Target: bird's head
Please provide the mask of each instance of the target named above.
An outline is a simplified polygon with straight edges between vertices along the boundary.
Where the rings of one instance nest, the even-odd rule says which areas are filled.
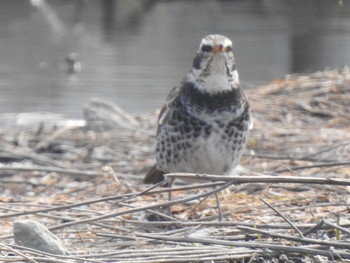
[[[236,88],[239,84],[239,79],[234,60],[232,41],[228,38],[222,35],[215,34],[213,35],[209,35],[202,39],[200,45],[193,62],[193,68],[188,77],[192,81],[196,83],[198,87],[209,92],[218,92],[229,89]]]

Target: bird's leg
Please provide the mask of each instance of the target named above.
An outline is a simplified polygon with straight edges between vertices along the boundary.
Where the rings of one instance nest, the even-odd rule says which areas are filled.
[[[216,202],[218,213],[218,219],[219,221],[223,221],[223,215],[221,207],[220,202],[218,195],[218,193],[215,193]]]
[[[162,181],[162,185],[167,187],[168,189],[169,187],[168,194],[168,201],[171,201],[172,199],[172,193],[171,188],[173,184],[175,179],[171,178],[172,179],[167,178]],[[164,208],[164,212],[169,215],[171,215],[171,207],[169,206],[166,208]]]
[[[171,178],[172,179],[168,179],[168,187],[171,188],[172,188],[173,182],[174,184],[175,179]],[[171,201],[172,199],[172,193],[171,189],[168,193],[168,201]]]

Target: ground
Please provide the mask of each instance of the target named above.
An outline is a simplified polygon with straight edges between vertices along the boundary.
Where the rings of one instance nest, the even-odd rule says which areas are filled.
[[[177,184],[173,188],[172,201],[167,200],[169,189],[142,184],[142,177],[154,163],[154,145],[157,113],[135,116],[136,123],[131,129],[123,128],[104,131],[88,128],[83,124],[68,126],[42,124],[25,126],[7,126],[0,131],[0,214],[1,222],[0,261],[53,262],[276,262],[329,262],[350,260],[349,228],[350,142],[350,73],[348,68],[305,75],[291,75],[275,80],[267,85],[246,91],[254,113],[254,127],[251,133],[246,153],[242,159],[238,173],[250,182],[204,181],[198,184],[186,185]],[[64,242],[71,254],[65,256],[49,255],[16,245],[13,241],[13,222],[25,218],[33,219],[45,225]],[[288,177],[310,179],[309,183],[287,182]],[[267,176],[274,176],[268,183],[260,181]],[[217,203],[221,206],[222,218],[218,215]],[[218,191],[218,203],[214,194]]]

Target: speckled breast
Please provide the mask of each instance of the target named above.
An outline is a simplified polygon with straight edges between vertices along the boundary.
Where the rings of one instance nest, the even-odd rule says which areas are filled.
[[[158,164],[160,168],[167,172],[187,172],[217,174],[227,174],[236,166],[243,152],[248,134],[249,125],[251,116],[250,115],[249,105],[244,99],[244,93],[243,95],[234,91],[232,93],[212,95],[208,94],[194,94],[195,90],[183,90],[181,94],[171,103],[172,111],[167,120],[158,130],[156,150]]]

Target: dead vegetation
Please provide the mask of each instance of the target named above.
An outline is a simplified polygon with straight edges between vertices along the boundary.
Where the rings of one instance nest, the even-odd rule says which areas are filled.
[[[15,126],[0,131],[0,212],[1,225],[0,262],[233,262],[326,262],[350,260],[349,180],[350,170],[350,72],[346,69],[305,75],[291,75],[250,91],[248,95],[254,110],[255,125],[250,137],[247,151],[241,163],[245,169],[236,177],[216,177],[202,176],[203,183],[188,185],[178,184],[172,189],[142,185],[142,177],[154,162],[153,150],[156,114],[137,116],[139,127],[128,131],[116,130],[101,132],[88,130],[82,125],[63,127],[52,125]],[[13,244],[12,231],[13,221],[24,218],[34,219],[44,224],[63,241],[70,252],[67,256],[52,255]],[[217,193],[223,220],[218,220],[218,207],[214,193]],[[168,193],[171,189],[173,199],[168,202]],[[174,174],[169,176],[192,176]]]

